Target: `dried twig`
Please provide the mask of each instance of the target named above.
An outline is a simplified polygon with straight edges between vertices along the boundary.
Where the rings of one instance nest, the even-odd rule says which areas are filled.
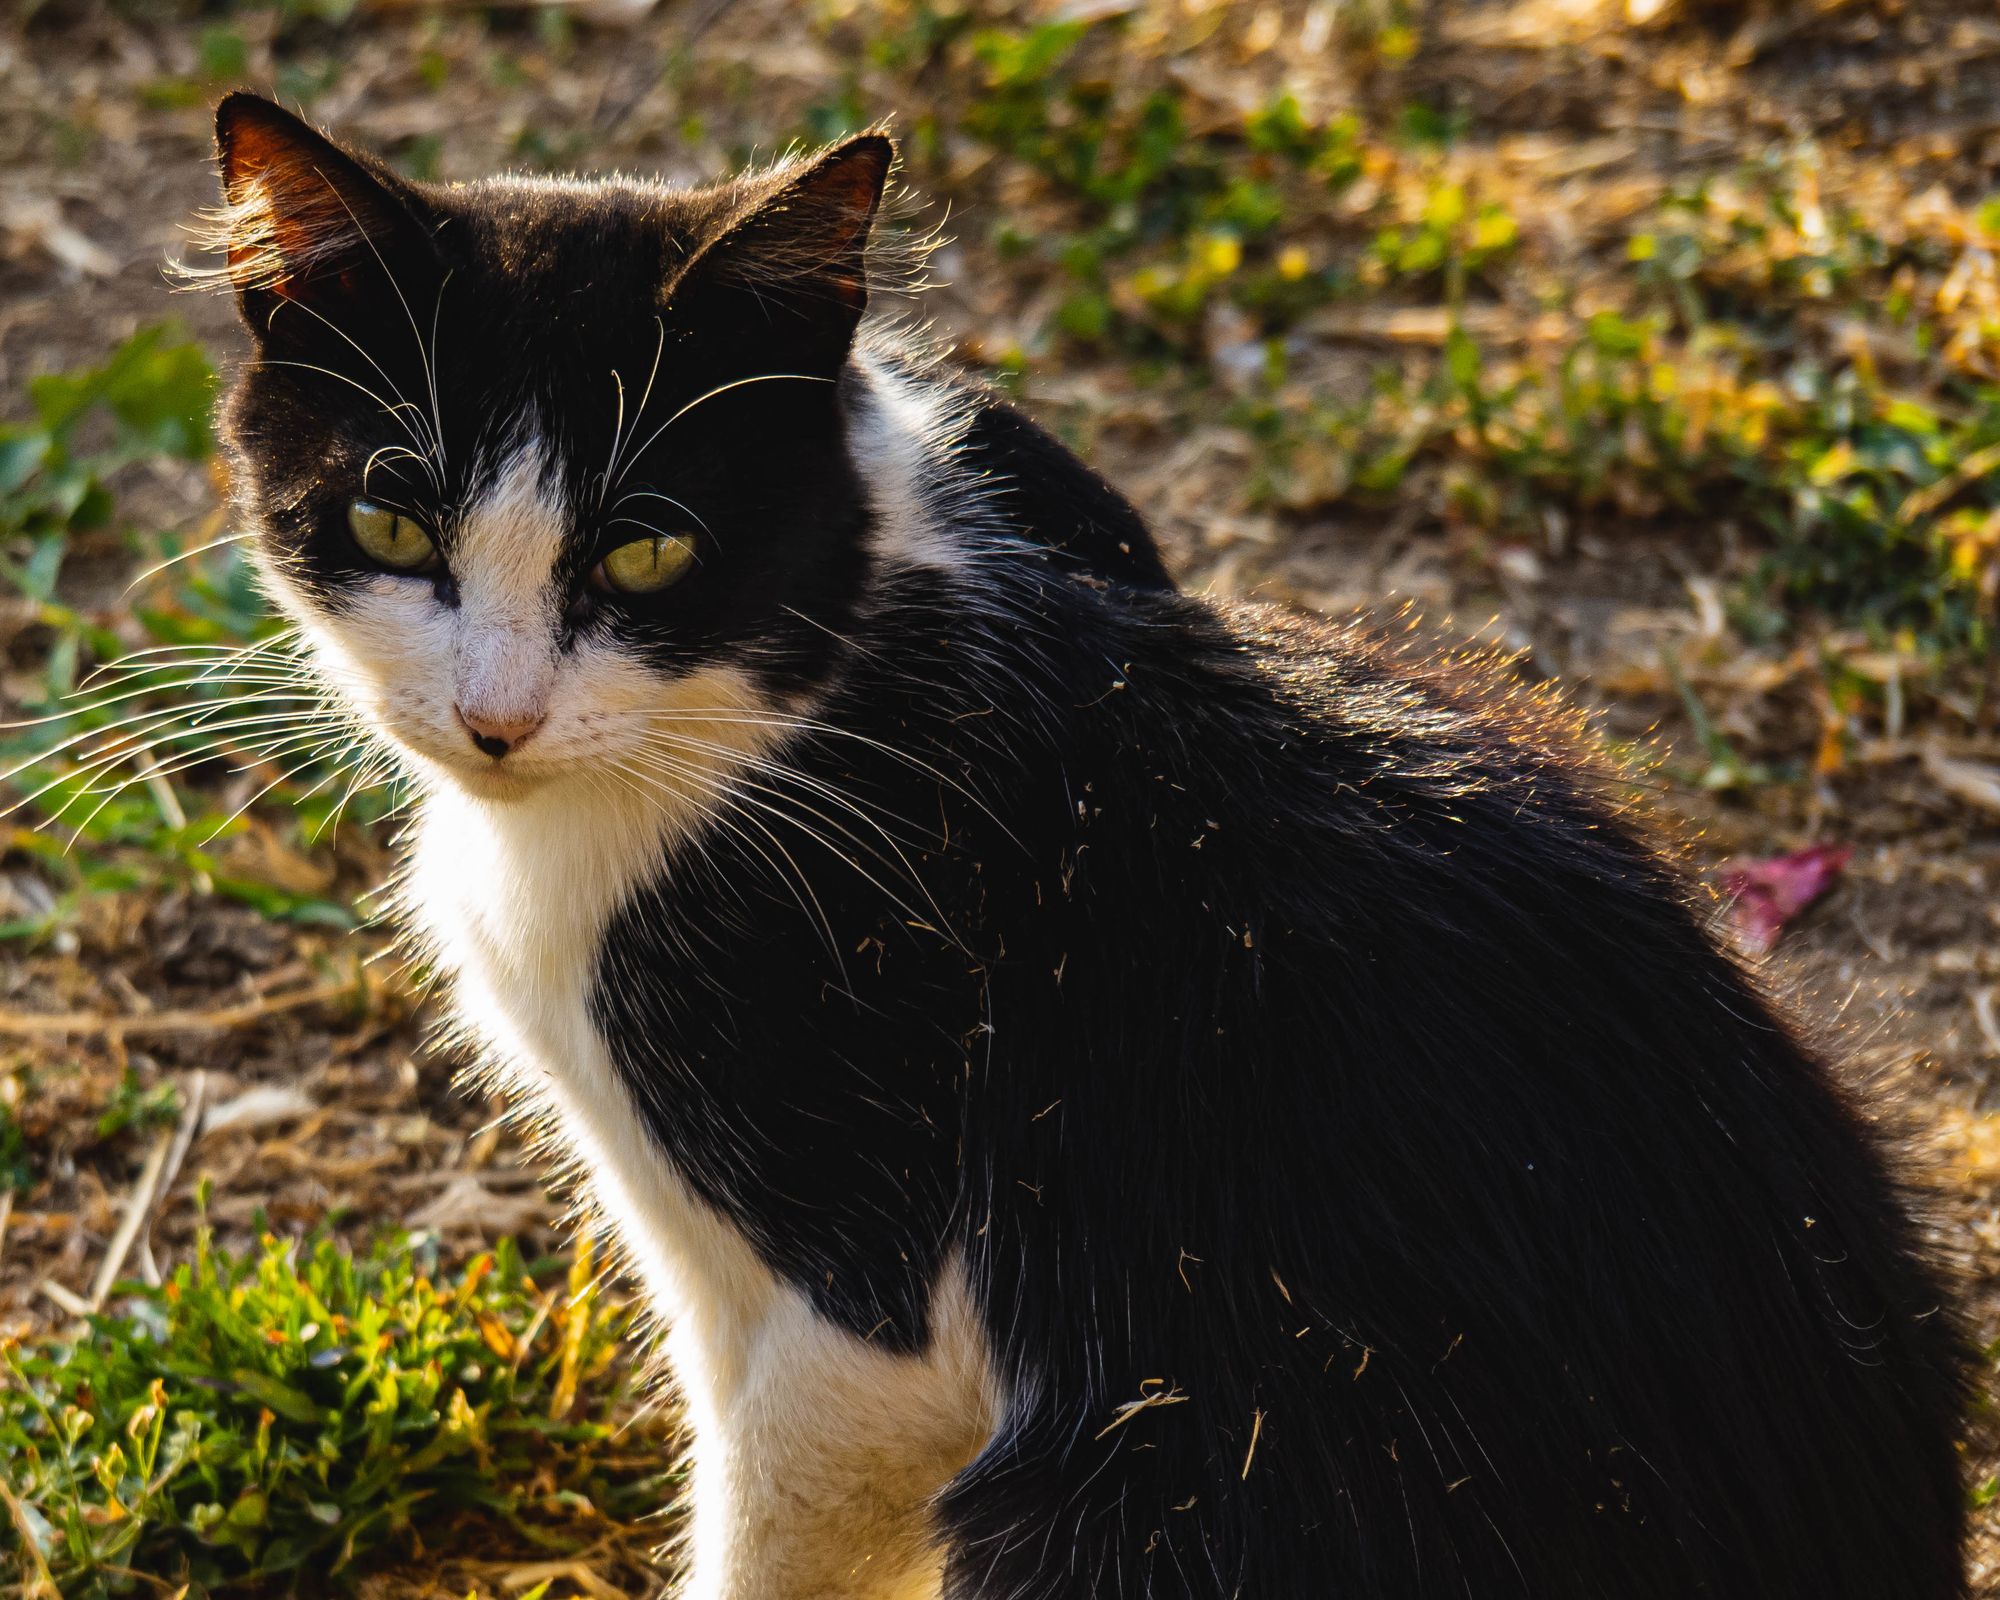
[[[1095,1435],[1093,1439],[1101,1439],[1126,1423],[1141,1412],[1152,1407],[1183,1403],[1190,1397],[1176,1389],[1162,1389],[1156,1392],[1145,1394],[1139,1399],[1123,1403],[1117,1408],[1112,1421]],[[1160,1380],[1147,1380],[1149,1384]]]
[[[1252,1427],[1249,1442],[1240,1477],[1247,1482],[1260,1437],[1265,1413],[1260,1409],[1254,1409]]]
[[[1971,1001],[1979,1028],[1990,1050],[1996,1055],[2000,1055],[2000,1017],[1996,1017],[1996,986],[1988,985],[1972,992]]]
[[[156,1035],[226,1031],[256,1023],[269,1017],[352,995],[359,986],[355,978],[328,979],[297,992],[261,997],[240,1004],[202,1011],[171,1010],[138,1016],[105,1015],[83,1012],[45,1014],[0,1011],[0,1034],[21,1037],[59,1037],[94,1034],[117,1040],[132,1034]]]
[[[608,1582],[591,1567],[579,1560],[541,1562],[511,1567],[500,1575],[500,1585],[509,1593],[518,1593],[557,1579],[567,1580],[593,1600],[629,1600],[628,1592]]]
[[[52,1279],[45,1279],[37,1286],[42,1295],[69,1315],[75,1317],[87,1316],[94,1310],[89,1301]]]
[[[572,1556],[563,1559],[526,1563],[491,1561],[475,1561],[464,1564],[468,1570],[484,1573],[497,1579],[500,1587],[510,1593],[518,1593],[559,1579],[568,1581],[594,1600],[629,1600],[628,1593],[609,1582],[589,1563],[614,1548],[613,1537],[606,1536]]]
[[[0,1482],[0,1504],[4,1504],[14,1525],[20,1546],[26,1553],[27,1574],[22,1590],[23,1600],[61,1600],[61,1592],[43,1555],[24,1506],[6,1486],[4,1482]]]
[[[164,821],[176,831],[186,831],[188,820],[168,777],[148,751],[141,748],[134,757],[134,764]],[[192,884],[197,894],[207,896],[214,893],[212,878],[205,870],[197,869],[192,873]]]
[[[133,1244],[151,1211],[175,1136],[175,1130],[165,1130],[157,1137],[130,1192],[120,1221],[92,1283],[86,1304],[91,1311],[99,1310],[111,1287],[115,1283]]]
[[[2000,769],[1947,756],[1935,746],[1928,746],[1922,751],[1921,760],[1926,773],[1941,789],[1962,802],[1987,811],[2000,811]]]
[[[151,1229],[161,1204],[170,1192],[188,1151],[204,1120],[207,1082],[206,1072],[197,1069],[190,1079],[181,1116],[173,1133],[164,1164],[142,1217],[137,1235],[143,1272],[147,1282],[157,1287],[161,1279],[151,1251]]]
[[[2000,468],[2000,443],[1974,451],[1963,458],[1953,470],[1931,484],[1917,490],[1905,498],[1897,513],[1897,520],[1907,526],[1937,511],[1957,492]]]

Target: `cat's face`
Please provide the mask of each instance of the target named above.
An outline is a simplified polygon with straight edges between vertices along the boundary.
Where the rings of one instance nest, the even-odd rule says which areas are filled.
[[[558,777],[701,765],[700,744],[736,746],[811,690],[862,594],[868,569],[867,496],[849,457],[844,369],[866,294],[864,252],[892,153],[885,140],[865,136],[810,162],[715,189],[507,180],[457,189],[411,185],[338,148],[266,101],[233,95],[217,113],[231,277],[256,344],[225,415],[267,585],[304,634],[325,676],[422,776],[502,799]]]

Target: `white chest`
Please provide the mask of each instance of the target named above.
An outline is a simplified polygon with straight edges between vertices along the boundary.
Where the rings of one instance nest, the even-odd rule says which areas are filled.
[[[726,1346],[766,1312],[779,1287],[732,1224],[691,1192],[650,1137],[589,1015],[588,998],[605,927],[620,903],[659,863],[664,839],[650,812],[617,799],[569,794],[559,805],[530,798],[502,809],[451,795],[434,798],[423,815],[411,881],[412,899],[453,976],[456,1019],[516,1101],[544,1118],[672,1331],[696,1330]]]
[[[503,811],[457,796],[436,797],[422,816],[410,883],[411,901],[454,979],[457,1019],[514,1096],[542,1114],[640,1277],[660,1317],[693,1437],[692,1600],[913,1600],[935,1593],[941,1558],[931,1534],[927,1503],[990,1436],[1000,1402],[970,1296],[956,1269],[940,1285],[931,1348],[915,1358],[888,1354],[823,1321],[800,1292],[776,1279],[732,1222],[694,1194],[650,1137],[588,1014],[588,994],[604,929],[619,904],[660,861],[665,837],[656,810],[570,794],[559,805],[513,802]]]

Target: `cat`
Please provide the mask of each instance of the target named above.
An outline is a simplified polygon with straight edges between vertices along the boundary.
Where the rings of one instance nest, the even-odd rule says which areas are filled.
[[[694,1600],[1069,1600],[1073,1597],[1947,1597],[1962,1594],[1962,1335],[1870,1120],[1726,953],[1563,707],[1479,659],[1442,657],[1287,611],[1181,593],[1132,505],[1011,404],[946,369],[880,309],[892,143],[874,133],[706,188],[579,178],[417,184],[249,94],[219,105],[220,248],[252,342],[222,416],[260,575],[334,707],[394,755],[417,795],[400,906],[452,983],[457,1025],[586,1186],[658,1312],[693,1439],[685,1591]]]

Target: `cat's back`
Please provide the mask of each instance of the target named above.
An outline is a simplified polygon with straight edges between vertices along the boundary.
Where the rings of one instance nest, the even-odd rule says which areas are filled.
[[[1412,619],[1394,631],[1359,620],[1336,621],[1281,606],[1069,580],[1087,592],[1076,615],[1049,631],[1063,635],[1059,683],[1032,693],[1074,696],[1081,707],[1056,755],[1072,789],[1087,787],[1091,798],[1071,819],[1101,852],[1130,854],[1134,868],[1165,884],[1181,882],[1204,899],[1242,892],[1314,926],[1358,914],[1371,891],[1396,883],[1396,915],[1461,923],[1469,890],[1524,897],[1516,910],[1533,917],[1536,899],[1590,877],[1682,923],[1687,898],[1634,806],[1639,784],[1609,762],[1583,716],[1553,685],[1528,683],[1513,660],[1485,647],[1453,647]]]
[[[1246,1572],[1294,1542],[1356,1572],[1382,1562],[1376,1593],[1411,1593],[1410,1548],[1463,1553],[1459,1576],[1545,1593],[1588,1572],[1626,1593],[1948,1594],[1958,1491],[1951,1436],[1959,1369],[1955,1336],[1877,1147],[1840,1086],[1714,941],[1680,870],[1657,850],[1576,715],[1487,655],[1461,656],[1282,611],[1103,589],[1093,685],[1079,649],[1075,700],[1100,699],[1093,730],[1064,749],[1060,869],[1039,875],[995,975],[1002,1061],[1019,1086],[977,1130],[995,1186],[1035,1196],[1016,1212],[1025,1254],[1079,1239],[1118,1271],[1142,1379],[1176,1346],[1188,1395],[1157,1426],[1210,1459]],[[1325,1491],[1242,1493],[1241,1480],[1302,1482],[1336,1459],[1343,1478]],[[1864,1463],[1843,1479],[1798,1470],[1799,1452]]]

